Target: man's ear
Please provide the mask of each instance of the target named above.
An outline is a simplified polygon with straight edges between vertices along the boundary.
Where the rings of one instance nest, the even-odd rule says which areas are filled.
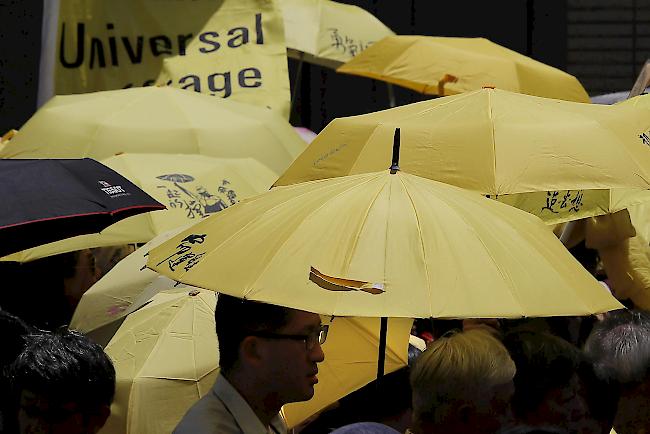
[[[108,405],[102,405],[98,410],[90,415],[88,420],[88,424],[89,432],[93,433],[97,433],[105,424],[107,420],[111,413],[110,406]]]
[[[259,345],[260,341],[257,337],[253,336],[246,336],[242,341],[239,348],[240,354],[240,362],[243,362],[245,364],[258,364],[262,361],[263,357],[263,348]]]

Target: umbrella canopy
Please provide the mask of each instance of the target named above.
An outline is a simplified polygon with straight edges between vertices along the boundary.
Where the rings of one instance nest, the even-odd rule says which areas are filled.
[[[315,64],[335,69],[342,64],[350,60],[374,42],[395,34],[390,29],[370,13],[359,7],[328,0],[281,0],[280,5],[283,13],[286,43],[289,56]]]
[[[150,304],[128,316],[105,350],[112,360],[116,371],[116,392],[109,419],[103,429],[102,433],[142,433],[171,432],[191,405],[210,390],[217,376],[218,349],[214,323],[215,293],[208,291],[178,291],[158,294]]]
[[[0,152],[1,158],[71,158],[88,157],[102,159],[121,153],[174,153],[197,154],[225,158],[254,158],[280,174],[306,146],[287,121],[268,109],[168,87],[144,87],[76,95],[56,96],[42,107],[23,127],[20,131]]]
[[[455,187],[398,171],[394,174],[385,171],[316,181],[276,188],[267,193],[248,199],[218,215],[206,219],[150,251],[147,266],[180,282],[245,298],[330,315],[388,317],[437,317],[442,318],[580,315],[616,309],[622,307],[593,277],[586,272],[539,219],[514,208]]]
[[[610,199],[610,190],[616,188],[633,188],[648,189],[650,185],[650,152],[639,136],[650,129],[650,115],[631,105],[602,106],[535,97],[494,89],[483,89],[474,92],[417,103],[369,114],[336,119],[327,126],[275,184],[286,185],[304,181],[380,170],[386,166],[392,152],[390,144],[396,127],[401,131],[401,168],[410,173],[466,188],[515,204],[549,222],[566,221],[616,211],[611,205],[626,207],[624,202]]]
[[[123,259],[83,294],[70,323],[70,328],[86,333],[90,333],[121,319],[145,305],[157,294],[161,291],[174,289],[178,283],[147,268],[146,267],[147,255],[152,248],[159,245],[187,227],[187,225],[159,235]],[[188,287],[186,293],[196,288]]]
[[[82,236],[53,243],[18,253],[4,259],[22,262],[69,251],[85,248],[147,242],[159,234],[192,222],[231,206],[239,200],[268,190],[278,175],[254,159],[221,159],[199,155],[183,154],[122,154],[102,160],[103,163],[128,179],[157,200],[166,205],[167,210],[159,213],[138,216],[119,222],[99,234]]]
[[[212,291],[175,289],[158,293],[149,304],[128,316],[105,349],[116,367],[117,388],[111,414],[102,433],[130,433],[171,432],[187,410],[212,387],[218,370],[218,349],[214,319],[215,295]],[[336,318],[323,320],[330,324],[328,338],[323,347],[326,356],[325,361],[319,365],[319,382],[315,388],[315,396],[308,402],[294,404],[284,407],[288,423],[293,426],[323,408],[373,380],[376,372],[379,320],[370,318]],[[386,351],[386,371],[391,372],[405,366],[407,362],[408,339],[412,319],[390,319]]]
[[[399,36],[386,37],[338,69],[338,72],[368,77],[392,83],[426,94],[444,96],[480,89],[485,86],[493,86],[500,89],[532,95],[578,102],[590,102],[588,94],[576,78],[565,72],[508,49],[483,38],[471,38],[416,36]]]
[[[91,159],[30,160],[0,160],[0,194],[4,200],[0,214],[0,256],[42,244],[78,235],[97,232],[122,219],[149,211],[160,210],[166,208],[115,171]]]

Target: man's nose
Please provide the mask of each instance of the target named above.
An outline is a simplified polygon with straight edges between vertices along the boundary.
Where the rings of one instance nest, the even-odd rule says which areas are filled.
[[[324,352],[320,343],[317,343],[314,347],[310,353],[310,360],[315,362],[318,363],[323,362],[325,357]]]

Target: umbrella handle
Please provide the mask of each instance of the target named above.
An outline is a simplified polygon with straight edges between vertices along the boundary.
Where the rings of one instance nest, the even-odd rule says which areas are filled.
[[[458,79],[456,76],[449,74],[445,74],[442,78],[438,83],[438,95],[440,96],[444,96],[444,87],[446,83],[454,83],[458,81]]]
[[[396,128],[394,134],[394,139],[392,157],[392,162],[390,168],[390,174],[394,174],[401,169],[399,168],[400,146],[400,128]]]
[[[3,135],[0,139],[1,142],[4,142],[12,139],[18,131],[14,129],[11,129]]]

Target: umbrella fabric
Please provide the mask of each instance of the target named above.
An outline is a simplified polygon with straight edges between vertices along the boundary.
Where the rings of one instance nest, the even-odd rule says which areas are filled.
[[[214,311],[216,300],[214,292],[177,290],[158,294],[150,304],[128,316],[105,350],[112,360],[116,370],[116,392],[109,419],[103,429],[102,433],[170,433],[191,405],[211,389],[217,374],[218,352],[217,340],[214,325]]]
[[[212,387],[218,370],[218,348],[214,321],[215,293],[203,290],[174,289],[157,293],[149,304],[128,316],[105,349],[116,367],[117,388],[111,414],[102,433],[138,433],[171,432],[187,410]],[[323,318],[323,322],[330,325],[327,342],[323,345],[326,360],[319,365],[319,382],[315,388],[315,396],[308,402],[285,406],[288,423],[293,426],[333,402],[367,384],[375,378],[378,346],[379,320],[371,318]],[[407,365],[408,338],[412,319],[391,319],[388,324],[386,355],[386,372],[391,372]]]
[[[188,226],[188,225],[163,233],[123,259],[90,288],[83,295],[75,311],[69,327],[87,334],[121,319],[140,308],[150,301],[152,297],[161,291],[174,289],[177,283],[170,279],[146,268],[147,255],[152,248],[167,240]],[[183,286],[187,292],[197,288]]]
[[[326,360],[318,365],[319,373],[319,382],[315,387],[314,397],[308,401],[289,404],[282,408],[288,426],[293,427],[341,398],[375,380],[377,375],[377,356],[379,349],[379,318],[335,317],[330,324],[326,342],[323,346]],[[392,318],[388,320],[385,365],[385,373],[389,373],[406,366],[408,362],[408,349],[410,332],[413,320],[409,318]],[[323,318],[323,324],[329,323],[329,318]]]
[[[637,234],[642,237],[646,240],[650,240],[650,198],[649,200],[641,203],[636,204],[628,209],[633,224]],[[650,196],[650,193],[647,194]]]
[[[283,14],[287,49],[290,57],[302,59],[310,63],[328,67],[333,69],[350,60],[374,42],[395,34],[390,29],[370,13],[359,7],[328,0],[281,0],[280,4]]]
[[[102,159],[121,153],[170,153],[199,154],[223,158],[254,158],[280,174],[306,146],[287,121],[268,109],[193,92],[167,87],[144,87],[76,95],[56,96],[37,111],[0,153],[1,158],[74,158],[87,157]]]
[[[401,134],[401,168],[410,173],[477,191],[519,207],[533,213],[549,223],[587,217],[621,209],[628,202],[610,198],[610,190],[630,188],[648,189],[650,185],[650,153],[641,136],[650,129],[650,117],[646,111],[631,105],[606,106],[575,103],[536,97],[492,89],[484,89],[474,92],[417,103],[369,114],[336,119],[327,126],[275,184],[286,185],[304,181],[381,170],[390,159],[395,128],[399,127]]]
[[[99,234],[81,236],[41,246],[12,255],[3,259],[22,262],[69,251],[85,248],[147,242],[157,235],[192,222],[231,206],[241,199],[266,191],[277,177],[276,173],[254,159],[221,159],[199,155],[183,154],[122,154],[102,160],[103,163],[128,179],[168,208],[163,212],[133,217],[112,226]]]
[[[248,199],[218,215],[206,219],[150,251],[147,266],[180,282],[237,296],[329,315],[388,317],[437,317],[441,318],[581,315],[620,308],[620,304],[586,272],[540,220],[529,214],[456,187],[401,172],[394,174],[385,171],[316,181],[276,188],[267,193]]]
[[[159,210],[166,208],[113,170],[91,159],[30,160],[0,160],[0,194],[3,198],[2,212],[0,212],[0,255],[4,255],[42,244],[81,234],[97,232],[122,219],[149,211]]]
[[[586,103],[590,102],[587,92],[575,77],[565,72],[508,49],[483,38],[466,38],[398,35],[386,37],[338,69],[338,72],[368,77],[392,83],[426,94],[443,96],[481,89],[485,86],[492,86],[501,89],[531,95]],[[443,93],[439,91],[439,85],[443,85]]]
[[[573,190],[545,191],[498,196],[488,196],[501,202],[515,207],[540,217],[548,224],[553,224],[591,217],[604,216],[622,211],[630,207],[650,202],[650,190],[613,188],[615,189]]]

